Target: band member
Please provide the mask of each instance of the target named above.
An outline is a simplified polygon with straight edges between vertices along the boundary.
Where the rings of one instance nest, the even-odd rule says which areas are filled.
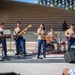
[[[21,35],[16,39],[18,40],[15,40],[16,46],[16,55],[19,55],[19,52],[18,47],[20,43],[21,45],[23,54],[24,54],[25,57],[26,55],[25,44],[23,36],[23,34]],[[23,29],[20,27],[21,23],[19,22],[18,21],[17,26],[14,30],[14,34],[15,36]],[[27,30],[26,28],[24,34],[26,34]]]
[[[5,58],[7,55],[7,47],[6,42],[6,38],[1,38],[4,36],[3,33],[4,27],[4,23],[1,23],[0,26],[0,44],[1,42],[3,46],[4,56]]]
[[[69,52],[72,44],[75,45],[75,35],[74,28],[74,24],[72,24],[69,29],[65,32],[65,36],[67,37],[68,43],[68,50]]]
[[[54,28],[51,28],[50,31],[47,36],[50,42],[53,42],[57,44],[57,49],[59,49],[59,42],[57,40],[57,35],[54,30]]]
[[[38,35],[38,54],[37,58],[39,58],[41,51],[41,47],[43,44],[43,57],[46,58],[46,33],[44,24],[41,24],[37,31]]]

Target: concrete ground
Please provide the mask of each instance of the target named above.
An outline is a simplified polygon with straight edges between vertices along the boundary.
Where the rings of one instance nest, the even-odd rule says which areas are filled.
[[[24,59],[23,55],[17,56],[16,57],[12,50],[11,52],[9,51],[7,52],[8,56],[8,58],[11,60],[6,60],[6,59],[2,61],[1,60],[2,60],[2,56],[0,52],[0,72],[0,73],[13,72],[19,73],[21,75],[62,75],[62,72],[64,68],[69,68],[69,69],[73,67],[74,65],[75,67],[75,64],[73,63],[69,63],[65,62],[64,57],[64,55],[62,54],[53,54],[47,55],[47,58],[45,59],[39,59],[35,58],[38,56],[31,54],[31,52],[29,52],[31,49],[32,51],[37,50],[37,36],[32,33],[34,32],[29,31],[31,32],[29,32],[25,35],[26,41],[28,41],[26,44],[26,50],[29,50],[29,51],[27,51],[28,53],[27,57],[25,58]],[[64,35],[64,32],[61,32],[61,38],[59,33],[58,35],[58,38],[59,42],[62,41],[66,41],[66,39]],[[12,43],[11,44],[11,49],[15,50],[13,49],[15,49],[15,45],[14,40],[11,39],[11,42],[14,42]],[[9,38],[9,43],[7,44],[7,48],[10,49],[10,39]],[[30,42],[31,40],[31,44]]]
[[[74,65],[75,64],[63,63],[0,63],[0,72],[2,73],[9,72],[13,72],[20,73],[20,75],[62,75],[62,72],[64,68],[69,68],[69,69],[73,67]]]
[[[64,55],[62,54],[53,54],[47,55],[47,58],[45,59],[37,59],[35,54],[34,56],[31,52],[28,52],[28,54],[26,58],[23,57],[23,55],[15,56],[15,54],[11,51],[12,52],[8,51],[8,58],[10,58],[10,60],[6,60],[6,59],[2,61],[0,61],[0,73],[13,72],[20,73],[20,75],[62,75],[62,72],[64,68],[69,68],[69,69],[73,67],[74,65],[75,67],[75,64],[73,63],[66,63],[64,59]],[[1,52],[0,54],[0,60],[1,58]],[[42,55],[41,56],[42,58]]]
[[[64,55],[65,54],[51,54],[47,55],[47,58],[45,59],[39,59],[35,58],[38,56],[36,54],[35,56],[32,52],[37,49],[37,45],[36,47],[34,43],[31,49],[30,44],[29,44],[26,46],[28,50],[27,51],[27,57],[26,58],[22,55],[24,54],[17,56],[15,56],[15,52],[16,53],[14,49],[15,49],[15,47],[13,43],[11,48],[14,50],[10,51],[10,50],[7,52],[8,56],[8,59],[11,59],[9,60],[4,59],[2,62],[2,53],[0,53],[0,73],[13,72],[19,73],[21,75],[62,75],[62,72],[64,68],[69,68],[69,69],[73,67],[74,65],[75,67],[75,64],[73,63],[69,63],[65,62]],[[8,44],[8,49],[10,49],[10,46]],[[42,58],[42,55],[41,56]]]

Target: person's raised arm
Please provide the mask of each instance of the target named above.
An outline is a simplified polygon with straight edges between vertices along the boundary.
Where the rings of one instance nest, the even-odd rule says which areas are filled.
[[[65,33],[65,36],[70,37],[68,29]]]

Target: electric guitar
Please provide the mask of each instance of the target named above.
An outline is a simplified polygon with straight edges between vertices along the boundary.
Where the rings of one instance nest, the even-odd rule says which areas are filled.
[[[13,37],[14,40],[17,40],[25,31],[26,33],[26,28],[28,29],[32,27],[32,25],[30,25],[28,26],[24,29],[15,35]]]
[[[73,36],[75,35],[75,31],[74,33],[69,36],[71,37],[66,37],[69,42],[72,38],[75,38]]]

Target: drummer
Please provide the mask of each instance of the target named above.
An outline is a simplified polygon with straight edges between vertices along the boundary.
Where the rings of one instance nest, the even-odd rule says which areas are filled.
[[[57,45],[57,49],[59,49],[59,42],[57,40],[57,35],[54,30],[54,28],[51,28],[50,31],[47,36],[49,41],[53,43],[56,43]]]

